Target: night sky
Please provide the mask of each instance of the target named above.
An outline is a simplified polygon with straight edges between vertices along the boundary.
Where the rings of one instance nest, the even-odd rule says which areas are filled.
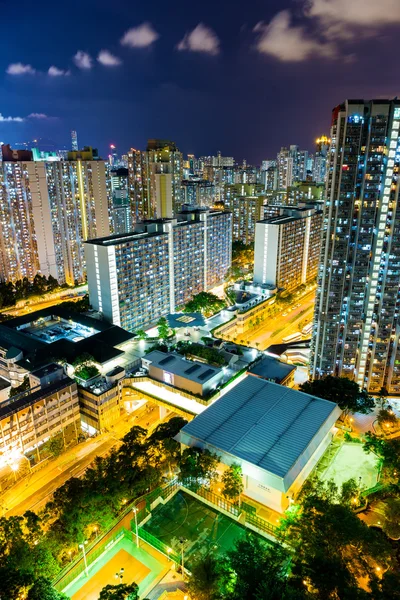
[[[251,163],[274,157],[281,146],[295,143],[312,150],[315,137],[329,131],[331,108],[346,98],[392,97],[400,94],[399,68],[400,0],[275,0],[204,0],[197,2],[174,0],[129,1],[125,0],[73,0],[58,2],[48,0],[11,2],[0,0],[0,141],[13,144],[38,137],[54,140],[59,147],[70,144],[70,129],[77,129],[79,146],[94,145],[104,156],[110,143],[115,143],[120,154],[132,147],[144,149],[147,137],[173,138],[184,153],[214,154],[219,150],[240,160],[244,157]]]

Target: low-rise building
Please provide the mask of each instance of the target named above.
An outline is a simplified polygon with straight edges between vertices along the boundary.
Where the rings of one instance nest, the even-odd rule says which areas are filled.
[[[58,435],[62,435],[65,448],[71,443],[77,443],[81,428],[77,384],[71,379],[58,372],[58,378],[40,387],[23,392],[0,403],[0,466],[10,465],[15,472],[19,467],[19,463],[26,454],[36,461],[41,461],[41,448],[47,440]],[[40,372],[33,375],[40,379]]]
[[[195,395],[204,396],[208,395],[215,390],[223,378],[223,370],[197,361],[187,360],[180,356],[174,353],[166,353],[155,350],[142,357],[142,365],[148,369],[150,378],[154,379]]]
[[[294,378],[296,370],[296,366],[288,364],[278,359],[271,356],[265,356],[250,368],[248,372],[249,374],[284,386],[291,387],[294,383]]]
[[[240,464],[243,473],[244,495],[282,513],[289,505],[290,498],[295,496],[331,441],[335,424],[342,411],[336,404],[253,376],[247,376],[238,384],[183,427],[175,438],[185,447],[198,447],[216,453],[223,465]]]

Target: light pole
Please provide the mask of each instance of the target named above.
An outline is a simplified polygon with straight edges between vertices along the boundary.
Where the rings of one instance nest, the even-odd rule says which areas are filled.
[[[115,575],[115,578],[121,582],[122,584],[122,580],[124,575],[124,568],[122,567],[119,572],[118,571]]]
[[[183,582],[185,577],[184,568],[184,545],[187,540],[184,538],[180,538],[181,550],[181,562],[182,576]]]
[[[139,547],[139,543],[138,528],[137,515],[138,509],[135,507],[132,509],[134,514],[135,520],[135,525],[136,539],[136,543],[138,549]]]
[[[86,576],[88,577],[88,568],[86,556],[85,545],[88,543],[86,539],[82,544],[79,544],[79,548],[81,548],[82,549],[84,561],[85,569]]]

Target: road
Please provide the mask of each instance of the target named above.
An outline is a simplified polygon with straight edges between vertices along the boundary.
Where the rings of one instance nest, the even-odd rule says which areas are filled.
[[[281,313],[271,318],[267,318],[260,326],[237,336],[236,342],[264,350],[272,344],[280,344],[284,338],[291,334],[299,332],[299,324],[305,325],[311,322],[313,317],[315,297],[315,289],[306,294],[300,299],[296,299],[293,303],[297,308],[292,308],[293,305],[283,308]]]
[[[159,415],[159,406],[148,402],[138,413],[126,416],[108,432],[89,439],[68,450],[56,459],[49,461],[42,469],[31,474],[16,483],[13,487],[6,491],[0,499],[0,513],[6,516],[20,515],[29,510],[38,511],[43,508],[55,490],[62,485],[70,478],[82,475],[97,456],[103,456],[109,453],[111,449],[119,443],[121,438],[135,425],[151,430],[160,422]],[[169,413],[166,418],[169,419],[173,413]]]
[[[59,304],[65,301],[75,301],[82,298],[82,293],[87,291],[87,286],[79,286],[79,288],[62,290],[48,294],[43,297],[33,297],[19,301],[15,307],[11,307],[0,311],[2,314],[9,315],[14,317],[19,316]]]

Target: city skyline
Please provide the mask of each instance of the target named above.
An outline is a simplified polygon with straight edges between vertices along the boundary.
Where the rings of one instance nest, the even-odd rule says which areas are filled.
[[[330,2],[331,9],[321,0],[298,4],[272,2],[265,6],[254,0],[246,6],[246,15],[225,3],[217,14],[205,3],[188,11],[180,0],[167,8],[158,1],[153,7],[139,6],[132,15],[126,2],[121,0],[110,7],[104,1],[79,7],[79,20],[74,10],[63,12],[63,28],[53,25],[57,16],[46,1],[34,7],[24,3],[17,8],[10,5],[3,12],[7,52],[2,53],[0,87],[1,96],[0,141],[13,143],[41,136],[55,140],[58,145],[69,145],[71,129],[77,131],[81,144],[97,146],[103,156],[110,143],[116,143],[119,152],[126,152],[131,146],[144,149],[147,137],[173,138],[182,152],[200,155],[221,153],[257,163],[274,156],[281,146],[294,143],[312,151],[315,138],[329,131],[329,111],[344,98],[394,97],[399,92],[394,77],[396,31],[400,22],[400,6],[391,0],[379,4],[357,0],[352,11],[343,11],[342,0]],[[367,74],[373,70],[375,74],[373,82]],[[26,18],[20,19],[22,9]]]

